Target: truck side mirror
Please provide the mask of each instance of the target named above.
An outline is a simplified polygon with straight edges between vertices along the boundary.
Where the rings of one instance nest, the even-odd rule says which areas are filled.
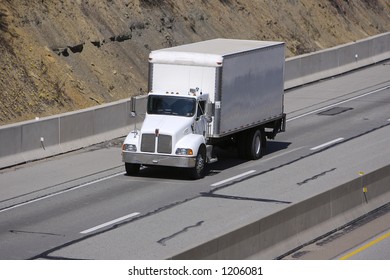
[[[130,117],[135,117],[136,115],[136,99],[133,95],[131,98],[131,107],[130,111],[131,109]]]
[[[214,107],[212,103],[208,102],[210,103],[207,103],[206,108],[205,119],[207,123],[211,123],[212,121],[213,111],[213,107]]]

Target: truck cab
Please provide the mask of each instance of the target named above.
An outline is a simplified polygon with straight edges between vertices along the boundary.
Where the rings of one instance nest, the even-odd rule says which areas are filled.
[[[122,150],[122,157],[125,164],[125,169],[128,174],[137,174],[141,165],[150,166],[168,166],[188,168],[191,174],[194,179],[200,178],[204,176],[204,167],[207,161],[206,154],[206,141],[208,126],[208,118],[205,113],[208,99],[208,95],[197,89],[191,89],[185,94],[177,92],[154,93],[152,92],[148,94],[146,115],[141,130],[132,131],[127,137],[124,142]]]

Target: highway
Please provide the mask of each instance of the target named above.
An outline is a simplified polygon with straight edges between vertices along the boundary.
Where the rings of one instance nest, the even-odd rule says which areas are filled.
[[[120,155],[121,139],[47,159],[0,170],[0,259],[162,259],[206,241],[211,236],[217,236],[251,222],[259,216],[275,212],[335,185],[358,177],[360,172],[368,172],[389,164],[390,122],[390,63],[386,62],[331,79],[322,81],[288,91],[285,96],[285,110],[287,114],[287,131],[268,143],[267,155],[257,161],[246,161],[236,158],[234,150],[220,151],[219,161],[210,165],[207,177],[196,181],[189,180],[181,169],[165,168],[144,168],[137,177],[126,177]],[[357,242],[350,248],[340,248],[340,252],[332,251],[332,255],[322,254],[312,258],[339,258],[361,243]],[[390,251],[388,239],[384,238],[380,243]],[[375,238],[380,232],[374,232],[370,237]],[[319,229],[318,236],[326,234]],[[367,236],[361,242],[368,241]]]

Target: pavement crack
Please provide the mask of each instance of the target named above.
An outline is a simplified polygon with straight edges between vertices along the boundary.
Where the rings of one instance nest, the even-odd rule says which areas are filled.
[[[32,234],[45,235],[54,236],[58,236],[65,237],[65,235],[52,233],[40,232],[29,231],[13,230],[8,231],[11,233],[17,234],[21,233]]]
[[[241,200],[246,200],[250,201],[263,202],[281,204],[290,204],[293,202],[277,200],[268,199],[256,198],[248,197],[236,196],[217,194],[209,192],[204,192],[200,194],[205,197],[220,198],[226,199]]]
[[[331,168],[333,169],[328,170],[316,175],[301,182],[299,182],[296,184],[300,186],[307,183],[310,181],[316,180],[318,178],[327,174],[328,173],[332,172],[333,171],[337,169],[335,168]]]
[[[166,242],[174,238],[179,235],[188,231],[189,229],[201,226],[204,222],[205,221],[199,221],[194,225],[188,226],[177,232],[167,237],[165,237],[157,241],[157,243],[161,244],[162,246],[166,246]]]

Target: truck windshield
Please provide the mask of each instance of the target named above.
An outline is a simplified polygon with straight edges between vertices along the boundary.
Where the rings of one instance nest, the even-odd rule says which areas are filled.
[[[164,114],[191,117],[194,115],[196,107],[196,100],[193,98],[174,96],[167,96],[151,95],[148,97],[147,112],[149,114]]]

